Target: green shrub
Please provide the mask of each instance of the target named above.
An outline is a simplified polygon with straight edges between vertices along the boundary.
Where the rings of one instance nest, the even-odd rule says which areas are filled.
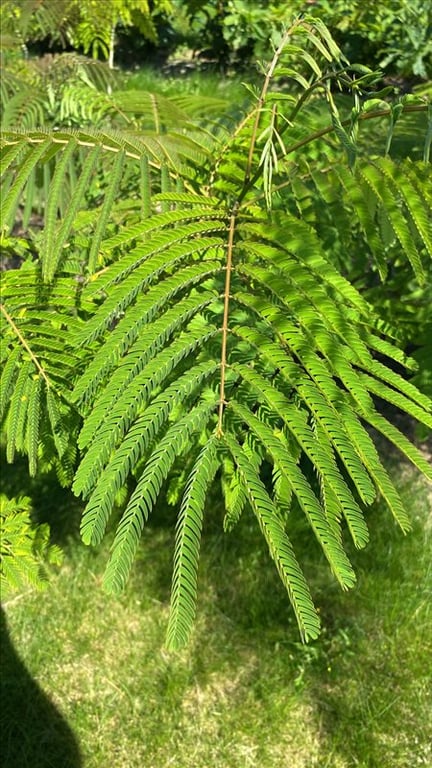
[[[108,60],[111,69],[114,65],[114,58],[117,27],[132,28],[146,39],[156,44],[157,34],[154,16],[171,10],[170,0],[154,0],[151,4],[146,0],[68,0],[3,0],[1,16],[3,31],[19,40],[25,52],[28,44],[44,40],[50,45],[69,46],[78,51]]]
[[[432,75],[432,13],[430,5],[422,0],[392,0],[378,4],[372,0],[314,0],[309,4],[315,16],[322,19],[336,38],[345,54],[364,64],[381,68],[389,74],[427,78]],[[287,3],[283,0],[230,0],[226,3],[214,3],[203,0],[173,0],[174,12],[171,17],[171,24],[179,39],[198,51],[207,48],[224,60],[253,60],[267,57],[269,43],[278,44],[284,25],[289,24],[295,15],[304,12],[304,3],[297,1]]]
[[[392,73],[397,73],[406,77],[415,76],[425,78],[432,77],[432,9],[430,4],[419,0],[391,0],[378,4],[370,0],[337,0],[333,2],[326,0],[317,0],[316,11],[324,18],[332,20],[328,22],[334,31],[338,30],[345,44],[353,55],[365,54],[378,66]]]
[[[48,563],[57,564],[61,563],[62,553],[59,547],[50,543],[50,534],[48,524],[35,524],[31,518],[31,500],[26,497],[9,499],[2,494],[0,498],[1,541],[0,550],[0,580],[2,599],[6,599],[10,595],[28,585],[42,588],[46,583],[45,567]]]

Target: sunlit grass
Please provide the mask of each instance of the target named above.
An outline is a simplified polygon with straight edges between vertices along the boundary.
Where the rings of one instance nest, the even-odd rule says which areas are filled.
[[[174,765],[183,768],[315,768],[412,768],[432,765],[431,738],[432,707],[431,688],[432,649],[430,537],[430,496],[425,486],[406,470],[398,476],[413,519],[413,533],[404,538],[379,504],[370,514],[371,544],[365,552],[352,552],[359,578],[356,590],[343,595],[333,582],[323,561],[314,552],[302,554],[325,627],[319,642],[302,646],[283,590],[254,525],[246,517],[231,535],[222,536],[214,519],[204,535],[197,625],[189,648],[171,655],[163,648],[168,610],[173,531],[165,524],[147,529],[127,593],[115,600],[100,589],[109,544],[94,552],[73,539],[68,544],[65,564],[44,594],[30,591],[8,602],[6,612],[14,645],[32,675],[60,709],[80,742],[85,768],[167,768]],[[42,749],[40,765],[32,761],[33,768],[45,766]],[[300,530],[296,547],[304,547]]]

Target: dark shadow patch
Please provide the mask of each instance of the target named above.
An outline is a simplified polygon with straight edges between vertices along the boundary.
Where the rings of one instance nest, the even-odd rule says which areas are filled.
[[[70,489],[62,487],[58,481],[55,471],[42,472],[32,479],[29,475],[27,459],[23,456],[18,456],[12,465],[7,464],[3,449],[0,456],[0,464],[3,468],[2,477],[2,492],[9,498],[24,496],[30,497],[32,502],[32,519],[36,524],[43,523],[49,524],[52,542],[64,547],[70,538],[79,538],[79,527],[83,506],[83,502],[76,498]]]
[[[0,711],[2,768],[81,768],[82,760],[77,740],[67,722],[50,699],[33,679],[17,654],[11,641],[4,612],[1,608],[1,664]]]

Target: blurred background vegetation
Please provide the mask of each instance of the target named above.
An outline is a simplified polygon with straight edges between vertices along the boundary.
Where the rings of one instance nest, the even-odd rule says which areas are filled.
[[[207,66],[216,65],[225,72],[240,68],[255,67],[257,59],[267,58],[271,46],[277,43],[282,30],[296,15],[308,13],[323,20],[349,60],[367,63],[372,69],[380,68],[386,78],[399,79],[403,88],[430,76],[432,64],[432,4],[423,0],[387,0],[378,4],[371,0],[215,0],[202,0],[2,0],[2,45],[18,40],[25,54],[41,54],[73,50],[124,67],[137,68],[147,65],[160,65],[183,59]]]

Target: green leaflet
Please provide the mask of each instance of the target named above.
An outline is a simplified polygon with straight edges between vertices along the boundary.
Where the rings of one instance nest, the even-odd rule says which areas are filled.
[[[382,381],[378,381],[367,374],[362,373],[360,379],[366,383],[368,389],[380,397],[397,406],[406,413],[410,414],[421,423],[432,429],[432,414],[429,407],[427,412],[400,393],[384,384]],[[427,398],[423,398],[423,402],[427,403]]]
[[[348,201],[354,208],[367,239],[368,244],[374,254],[382,281],[386,279],[388,270],[387,264],[378,230],[372,213],[368,204],[368,190],[361,182],[361,176],[359,172],[354,175],[346,168],[342,166],[338,166],[336,171],[341,182]]]
[[[104,580],[105,586],[109,592],[118,592],[123,588],[129,573],[144,524],[155,504],[163,483],[167,476],[175,460],[181,453],[193,432],[200,431],[206,424],[216,404],[206,402],[199,405],[172,426],[159,443],[150,457],[146,465],[118,526]],[[97,529],[98,522],[96,519],[94,524]]]
[[[252,369],[245,366],[236,365],[235,369],[253,386],[257,394],[263,396],[272,409],[284,422],[302,449],[325,481],[326,487],[331,495],[333,508],[336,506],[339,511],[333,514],[333,520],[340,520],[342,514],[346,518],[356,546],[361,547],[367,543],[368,539],[367,527],[360,509],[338,468],[334,459],[332,442],[327,437],[325,430],[321,431],[320,440],[318,440],[304,418],[304,412],[301,411],[274,387]]]
[[[0,418],[3,419],[3,416],[8,406],[11,393],[15,385],[15,380],[18,374],[19,369],[18,366],[21,356],[21,350],[19,346],[16,346],[10,353],[8,356],[2,371],[0,383]]]
[[[21,364],[11,400],[8,415],[8,436],[6,448],[6,453],[7,461],[12,463],[14,459],[16,448],[23,443],[25,420],[27,413],[28,398],[27,391],[29,384],[29,377],[34,370],[32,362],[21,362]]]
[[[27,229],[29,225],[33,207],[35,202],[36,192],[36,169],[33,169],[29,177],[26,188],[25,203],[23,213],[23,225],[24,229]]]
[[[191,256],[193,260],[197,260],[197,250],[203,254],[215,252],[213,248],[220,246],[224,243],[219,236],[207,235],[210,229],[208,223],[200,221],[178,226],[173,230],[162,230],[152,233],[149,241],[139,242],[131,250],[126,253],[116,262],[107,268],[100,274],[96,274],[87,288],[88,295],[96,297],[100,294],[109,291],[112,285],[119,283],[151,256],[159,254],[174,255],[173,263],[185,257]]]
[[[20,196],[25,185],[34,168],[43,156],[50,144],[50,140],[46,139],[34,147],[29,148],[26,155],[20,162],[19,170],[16,175],[13,183],[8,190],[8,194],[3,199],[0,211],[0,218],[3,223],[7,223],[11,228]]]
[[[238,522],[248,502],[247,491],[242,477],[236,468],[231,456],[229,454],[223,457],[223,468],[228,475],[228,479],[222,476],[222,482],[225,486],[224,493],[225,503],[226,507],[223,525],[225,531],[231,531]],[[258,474],[263,461],[263,456],[253,438],[253,434],[249,433],[245,437],[242,448],[248,460],[255,468]],[[227,486],[227,479],[229,483]]]
[[[123,169],[125,157],[123,152],[119,152],[114,161],[108,187],[105,191],[104,200],[92,239],[91,246],[88,258],[88,269],[91,274],[95,271],[98,265],[98,258],[99,248],[108,222],[118,189]]]
[[[15,413],[15,422],[14,429],[11,431],[14,436],[14,447],[8,444],[8,451],[13,451],[13,456],[16,451],[22,454],[25,450],[26,442],[26,431],[28,416],[28,407],[32,381],[29,374],[27,377],[21,390],[20,388],[20,404]],[[11,417],[13,412],[11,408]],[[30,375],[30,368],[28,372]],[[9,455],[8,460],[10,461]]]
[[[165,226],[169,227],[180,222],[192,222],[195,220],[201,220],[199,231],[209,231],[222,228],[222,223],[226,218],[226,211],[219,209],[212,209],[212,207],[204,207],[184,210],[182,209],[157,214],[137,224],[125,228],[118,234],[106,240],[102,243],[102,251],[109,252],[116,248],[127,245],[131,242],[137,240],[141,240],[144,236],[149,235],[153,232],[158,232]],[[108,274],[113,280],[112,273],[119,268],[113,267]],[[175,231],[171,233],[171,241],[175,242]]]
[[[62,251],[73,227],[74,221],[79,209],[85,202],[85,195],[95,166],[99,158],[101,148],[98,146],[91,149],[84,161],[79,178],[73,186],[73,194],[68,203],[67,211],[62,220],[60,226],[57,225],[54,212],[51,213],[50,206],[51,195],[55,196],[57,191],[56,182],[60,187],[64,182],[64,175],[66,171],[61,164],[58,165],[53,179],[47,206],[47,215],[51,216],[47,221],[44,233],[45,235],[43,250],[42,270],[46,280],[51,281],[57,271],[62,265]],[[65,165],[70,161],[70,156],[63,158]],[[56,176],[57,172],[61,175],[58,182]],[[71,144],[73,152],[75,147]]]
[[[243,479],[249,501],[256,515],[283,583],[287,590],[299,627],[302,637],[306,640],[316,638],[319,632],[320,623],[306,582],[276,509],[252,463],[248,459],[234,436],[226,432],[223,439],[234,460]]]
[[[388,340],[362,329],[361,332],[365,341],[370,348],[379,352],[389,358],[394,360],[410,370],[417,370],[417,363],[412,357],[408,357],[404,352]]]
[[[128,306],[134,302],[140,292],[167,267],[166,256],[158,255],[147,261],[139,268],[140,272],[138,276],[133,274],[128,277],[111,295],[100,310],[93,317],[88,323],[84,333],[78,337],[77,342],[82,345],[87,344],[99,337],[113,323],[117,321]],[[168,277],[157,285],[146,300],[151,303],[148,313],[149,319],[160,309],[177,293],[191,288],[220,270],[220,262],[211,259],[185,267],[176,271],[174,275]],[[175,253],[170,255],[173,263],[169,262],[169,267],[182,257]]]
[[[425,456],[409,440],[404,434],[380,414],[377,413],[368,418],[369,423],[379,431],[399,449],[409,460],[416,467],[428,478],[432,481],[432,466]]]
[[[3,175],[6,173],[10,165],[14,162],[17,157],[22,151],[22,147],[18,144],[9,144],[5,143],[1,148],[0,170],[0,174]]]
[[[274,465],[272,473],[273,493],[272,497],[276,507],[281,514],[283,520],[287,523],[288,517],[290,512],[294,494],[292,488],[287,479],[285,474],[281,471],[277,465]]]
[[[410,176],[411,164],[409,158],[405,163],[400,165],[389,160],[389,158],[377,158],[375,162],[376,166],[385,174],[386,181],[392,190],[394,195],[399,197],[409,213],[410,219],[423,243],[430,258],[432,258],[432,236],[431,211],[425,200],[421,196],[415,185],[411,181]]]
[[[87,368],[85,376],[77,382],[75,389],[75,399],[81,402],[92,399],[94,418],[103,418],[127,383],[167,344],[176,331],[181,331],[187,322],[206,307],[215,298],[213,294],[203,290],[182,299],[152,322],[151,321],[154,310],[152,291],[123,317],[111,333],[108,340],[96,353]],[[115,370],[127,352],[127,365],[128,370],[127,377],[123,377],[122,372]],[[101,392],[100,387],[108,382],[111,371],[113,376],[108,387]],[[82,434],[82,445],[85,445],[85,428]],[[170,296],[170,290],[164,294]],[[166,280],[164,289],[168,288]]]
[[[29,497],[8,498],[2,494],[0,498],[0,519],[2,532],[0,566],[0,584],[2,599],[5,600],[17,590],[21,591],[29,586],[41,589],[44,585],[46,576],[42,561],[60,564],[62,554],[59,548],[55,545],[50,544],[49,526],[45,524],[35,524],[31,517],[31,501]]]
[[[184,646],[189,638],[195,614],[197,587],[197,576],[203,516],[207,491],[213,480],[219,465],[217,457],[217,438],[213,435],[204,446],[195,463],[187,483],[183,497],[177,522],[170,613],[167,635],[167,646],[174,650]]]
[[[51,389],[47,389],[46,397],[48,414],[51,425],[52,431],[57,452],[60,459],[63,457],[68,447],[69,439],[69,435],[60,403],[57,395]]]
[[[368,373],[372,373],[378,380],[381,379],[399,391],[416,404],[416,414],[424,410],[428,414],[432,412],[432,407],[430,399],[409,381],[378,361],[374,360],[368,370]],[[415,363],[414,359],[412,362]]]
[[[237,471],[233,462],[225,459],[222,468],[221,487],[223,495],[225,507],[225,514],[223,524],[224,531],[227,532],[232,530],[238,522],[247,502],[247,494],[240,476]]]
[[[110,292],[110,296],[101,308],[86,325],[75,337],[75,343],[82,345],[88,344],[101,336],[111,324],[121,319],[125,309],[134,302],[141,291],[147,290],[148,294],[144,300],[148,306],[146,321],[151,319],[160,307],[164,307],[175,293],[190,288],[202,277],[207,277],[218,265],[214,260],[213,242],[205,240],[202,244],[201,256],[209,256],[205,263],[197,264],[183,265],[183,258],[193,256],[199,246],[188,243],[173,247],[170,251],[153,255],[137,268],[135,275],[131,275],[127,278],[117,287]],[[151,286],[152,282],[169,270],[176,268],[175,274],[169,274],[159,280],[157,286]],[[130,322],[127,318],[121,327]],[[118,332],[112,338],[116,339]]]
[[[332,341],[332,334],[336,333],[343,342],[348,342],[360,360],[370,362],[370,354],[359,334],[359,330],[347,314],[346,307],[339,305],[331,298],[318,279],[319,275],[313,275],[303,268],[288,254],[283,254],[278,250],[258,243],[248,242],[247,247],[249,252],[277,267],[277,272],[264,270],[256,264],[238,266],[238,271],[249,276],[255,286],[258,279],[266,292],[273,293],[276,299],[291,313],[297,316],[302,325],[306,328],[310,327],[315,335],[320,324],[322,338]]]
[[[343,401],[342,394],[334,385],[330,377],[322,373],[316,383],[309,376],[305,376],[301,368],[288,358],[279,345],[273,342],[258,331],[245,328],[236,328],[234,333],[248,341],[278,370],[289,386],[295,387],[301,397],[308,408],[319,421],[338,453],[355,485],[360,496],[365,503],[371,503],[375,497],[375,491],[370,478],[357,452],[353,446],[338,412],[339,403]]]
[[[278,221],[271,227],[261,224],[245,224],[241,227],[253,233],[263,242],[268,242],[280,249],[281,257],[286,259],[286,253],[290,252],[302,269],[306,267],[318,275],[321,281],[325,282],[339,293],[343,300],[355,307],[362,315],[370,316],[371,309],[361,295],[349,281],[345,279],[324,254],[320,240],[313,228],[297,218],[289,216],[286,223],[290,225],[282,228]]]
[[[385,178],[381,173],[377,166],[369,165],[361,168],[361,178],[365,180],[369,185],[370,189],[376,197],[379,204],[384,210],[393,231],[398,240],[403,251],[409,260],[416,276],[420,282],[424,282],[425,278],[424,270],[420,254],[410,231],[409,224],[401,213],[397,192],[395,193],[394,187],[385,182]]]
[[[206,199],[204,196],[185,192],[173,192],[167,192],[156,194],[154,198],[155,202],[160,201],[164,201],[183,204],[187,206],[197,206],[202,209],[202,206],[206,204]],[[211,208],[217,208],[219,202],[218,198],[212,197],[207,198],[207,205]]]
[[[29,472],[30,476],[35,477],[37,470],[37,465],[40,423],[41,417],[41,397],[43,382],[41,375],[39,373],[36,378],[32,381],[29,396],[29,400],[27,422],[27,434],[26,439],[29,464]]]
[[[330,565],[343,588],[353,587],[355,581],[354,573],[346,555],[328,522],[324,512],[310,486],[294,459],[283,447],[281,443],[268,426],[264,424],[245,407],[233,401],[229,404],[236,414],[240,416],[261,441],[266,449],[292,489],[312,528],[320,543]]]
[[[91,438],[92,444],[77,473],[75,488],[78,493],[86,493],[85,489],[89,483],[84,463],[88,464],[91,476],[97,475],[98,470],[110,454],[111,450],[123,436],[141,409],[152,394],[168,377],[179,363],[185,360],[213,336],[217,331],[208,331],[204,334],[198,329],[194,333],[186,334],[177,340],[169,347],[163,350],[141,370],[139,374],[128,381],[121,396],[117,398],[115,405],[101,422],[99,413],[96,418],[91,413]],[[88,427],[85,434],[87,445],[88,440],[87,435],[89,431]],[[81,486],[81,478],[86,480]],[[118,372],[120,376],[124,369]],[[79,445],[83,444],[80,438]]]
[[[144,155],[141,159],[140,164],[140,189],[142,205],[142,217],[147,219],[151,214],[151,180],[150,167],[148,157]],[[94,248],[95,252],[98,249]]]
[[[206,362],[195,366],[155,397],[125,435],[118,447],[112,451],[108,459],[98,456],[99,446],[87,459],[88,453],[83,459],[75,480],[75,489],[87,496],[91,488],[91,494],[84,513],[84,518],[89,521],[95,513],[98,517],[99,522],[97,534],[93,529],[87,528],[86,536],[91,529],[91,542],[94,544],[99,542],[114,506],[117,493],[124,487],[129,476],[146,453],[157,436],[164,427],[173,409],[184,401],[201,385],[214,374],[217,368],[216,364],[210,365]],[[98,472],[92,471],[97,460]],[[81,479],[84,474],[85,482]]]
[[[70,160],[78,145],[75,139],[73,140],[63,148],[60,160],[56,166],[55,172],[50,184],[48,200],[46,205],[43,247],[43,252],[42,273],[44,278],[48,283],[52,280],[56,271],[58,258],[57,243],[57,216],[62,189],[66,182],[66,174],[68,173]],[[85,189],[80,189],[81,196]]]
[[[406,532],[412,527],[402,501],[398,492],[381,462],[374,444],[368,433],[363,427],[353,411],[343,406],[341,410],[342,416],[351,440],[361,458],[363,464],[367,469],[386,502],[395,519],[403,531]]]

